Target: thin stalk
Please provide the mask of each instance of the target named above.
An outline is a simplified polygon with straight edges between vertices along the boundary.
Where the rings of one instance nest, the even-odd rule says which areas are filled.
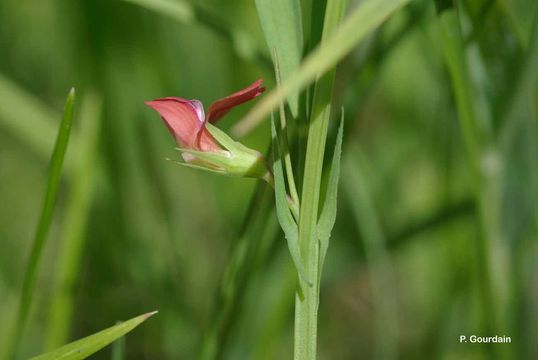
[[[318,111],[314,121],[310,124],[306,155],[302,197],[302,204],[299,219],[299,241],[305,268],[310,279],[318,279],[320,270],[319,261],[319,246],[316,232],[322,170],[328,123],[330,106]],[[295,339],[294,355],[297,360],[316,359],[317,341],[317,322],[319,298],[319,281],[313,281],[311,285],[299,278],[301,283],[296,293],[295,320]],[[304,288],[304,292],[299,291]]]
[[[315,87],[308,133],[301,201],[301,210],[299,218],[299,241],[303,262],[309,279],[317,279],[310,284],[299,277],[300,283],[296,290],[295,305],[294,359],[299,360],[309,360],[316,359],[317,349],[317,323],[319,300],[319,282],[321,269],[320,264],[320,249],[317,234],[317,225],[322,172],[328,125],[331,111],[331,101],[336,68],[334,68],[318,79]],[[333,32],[343,15],[346,0],[328,0],[324,23],[322,42]]]

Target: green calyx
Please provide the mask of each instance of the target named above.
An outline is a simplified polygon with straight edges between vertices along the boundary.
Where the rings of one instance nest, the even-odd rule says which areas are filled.
[[[206,152],[183,148],[178,148],[182,153],[190,155],[193,159],[181,164],[187,166],[218,173],[224,175],[236,177],[246,177],[262,179],[272,184],[273,177],[267,166],[263,155],[259,152],[249,148],[240,143],[235,141],[224,132],[207,122],[206,127],[211,134],[224,149],[216,152]]]

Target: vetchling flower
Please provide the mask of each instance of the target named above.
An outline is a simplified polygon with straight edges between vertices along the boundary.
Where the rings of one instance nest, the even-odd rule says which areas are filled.
[[[168,97],[145,102],[147,105],[158,112],[171,133],[174,137],[185,161],[184,165],[232,176],[261,178],[272,183],[272,176],[266,165],[263,155],[257,151],[249,148],[233,140],[225,133],[212,125],[233,108],[260,95],[265,89],[262,85],[262,80],[258,80],[246,88],[231,95],[214,102],[209,106],[206,117],[202,103],[196,99],[191,100],[175,97]]]

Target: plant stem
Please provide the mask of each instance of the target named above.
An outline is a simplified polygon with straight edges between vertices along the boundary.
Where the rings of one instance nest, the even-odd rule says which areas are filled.
[[[331,109],[331,102],[336,68],[334,67],[316,82],[313,99],[308,133],[299,221],[299,241],[303,263],[308,277],[312,283],[308,284],[304,279],[298,278],[300,283],[296,291],[294,349],[294,359],[299,360],[309,360],[316,359],[317,347],[317,321],[319,301],[319,281],[321,273],[319,243],[317,232],[317,226],[321,180],[328,125]],[[346,0],[330,0],[327,4],[324,23],[322,41],[334,30],[341,19],[345,8]]]
[[[295,320],[295,349],[294,353],[295,359],[315,359],[317,343],[317,316],[319,300],[319,284],[318,280],[320,271],[319,262],[319,245],[316,232],[320,188],[328,120],[328,116],[323,116],[331,110],[329,105],[321,110],[310,125],[307,146],[301,208],[299,220],[299,240],[301,247],[301,251],[308,277],[313,282],[309,284],[302,279],[298,279],[301,283],[296,293]]]

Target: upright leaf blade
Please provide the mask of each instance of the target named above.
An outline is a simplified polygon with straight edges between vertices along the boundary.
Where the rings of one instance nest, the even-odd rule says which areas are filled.
[[[328,182],[325,200],[320,217],[318,221],[318,236],[320,243],[320,266],[321,268],[328,248],[330,236],[336,220],[337,208],[337,199],[341,157],[343,136],[344,114],[343,111],[338,131]]]
[[[52,156],[50,161],[48,175],[46,191],[36,232],[29,259],[27,264],[25,270],[15,325],[11,340],[8,344],[8,349],[7,354],[15,357],[18,349],[31,306],[40,260],[51,224],[61,181],[62,169],[71,131],[73,116],[73,112],[75,97],[75,90],[72,88],[67,98],[63,115]]]
[[[68,338],[74,307],[75,290],[80,274],[80,264],[84,256],[85,232],[88,227],[96,179],[99,175],[99,170],[97,166],[98,146],[100,135],[102,102],[100,96],[90,91],[83,100],[78,118],[79,127],[79,139],[70,177],[71,181],[66,197],[62,220],[62,233],[59,244],[56,262],[56,278],[51,295],[51,304],[45,342],[45,350],[51,350],[65,343]]]
[[[279,146],[279,142],[275,126],[274,121],[271,121],[271,126],[273,142],[273,152],[274,162],[273,166],[275,187],[275,198],[277,217],[285,235],[290,253],[295,266],[301,278],[310,284],[303,265],[298,238],[298,228],[296,223],[293,218],[287,202],[287,197],[284,177],[282,163]]]
[[[281,88],[273,91],[265,96],[245,117],[242,121],[234,127],[233,132],[239,136],[246,134],[259,124],[269,113],[291,94],[301,90],[321,75],[325,73],[344,57],[372,30],[378,26],[399,8],[406,4],[411,0],[368,0],[362,2],[327,39],[306,58],[299,69],[288,79],[283,83]]]
[[[114,341],[132,330],[157,312],[152,312],[150,313],[144,314],[122,323],[82,339],[76,341],[61,347],[51,352],[36,356],[29,360],[77,360],[84,359],[93,354]]]
[[[267,44],[271,53],[276,49],[279,56],[282,80],[285,81],[299,68],[303,49],[303,30],[300,0],[256,0],[256,6],[260,21]],[[294,118],[297,117],[299,108],[298,91],[290,93],[287,97],[288,104]]]

